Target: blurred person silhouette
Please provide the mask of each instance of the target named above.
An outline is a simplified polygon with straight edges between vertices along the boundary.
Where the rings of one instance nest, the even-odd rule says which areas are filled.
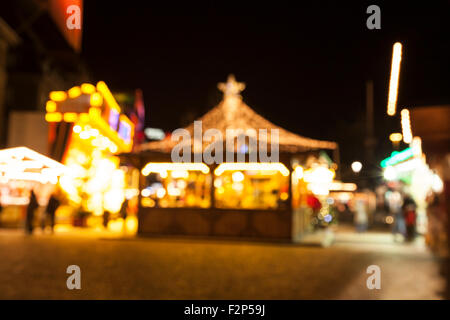
[[[123,221],[123,231],[126,232],[126,221],[128,213],[127,211],[128,209],[128,199],[125,198],[125,199],[122,204],[120,210],[120,214]]]
[[[57,192],[55,190],[51,195],[48,202],[46,210],[46,216],[49,218],[51,230],[52,234],[54,231],[55,219],[55,215],[56,211],[60,205],[60,201],[59,201]],[[43,229],[44,230],[45,228],[45,224]]]
[[[413,241],[416,235],[416,210],[417,206],[415,202],[411,196],[407,195],[406,195],[403,202],[402,209],[403,214],[406,226],[406,240],[409,241]]]
[[[103,225],[105,229],[107,229],[109,220],[110,220],[110,212],[107,210],[105,210],[103,214]]]
[[[125,198],[125,199],[122,204],[120,210],[120,212],[121,218],[125,221],[127,217],[128,203],[128,199]]]
[[[394,218],[394,222],[392,232],[394,236],[394,240],[397,240],[397,236],[406,237],[406,227],[402,210],[402,206],[403,202],[402,196],[400,192],[393,190],[395,191],[387,191],[386,194],[389,209]]]
[[[27,234],[32,234],[33,232],[33,225],[34,215],[35,211],[39,206],[36,195],[33,188],[32,187],[30,194],[29,203],[27,207],[26,216],[25,226],[25,230]]]
[[[356,230],[359,232],[364,232],[367,230],[368,224],[368,218],[365,201],[362,199],[357,199],[356,201],[355,208],[354,221],[356,226]]]

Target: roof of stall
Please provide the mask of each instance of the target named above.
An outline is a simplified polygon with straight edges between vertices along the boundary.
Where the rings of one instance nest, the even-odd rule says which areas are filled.
[[[0,150],[0,182],[5,182],[12,180],[34,181],[44,183],[48,182],[53,183],[57,183],[57,177],[61,175],[66,169],[65,165],[58,162],[26,147],[14,147],[16,148],[11,148]]]
[[[209,129],[218,129],[225,139],[227,129],[243,130],[254,129],[258,133],[259,129],[267,129],[267,138],[265,139],[258,134],[258,141],[264,139],[270,145],[271,131],[277,129],[279,133],[279,152],[295,153],[312,150],[325,149],[335,150],[338,146],[336,142],[312,139],[304,137],[288,131],[270,122],[258,114],[246,104],[242,100],[240,93],[245,87],[244,83],[236,82],[234,76],[230,75],[226,83],[220,83],[218,87],[224,94],[224,99],[214,108],[196,121],[202,121],[202,133]],[[171,152],[172,148],[179,143],[173,140],[169,137],[161,141],[149,142],[136,147],[136,152],[144,151]],[[190,134],[192,138],[190,144],[194,142],[194,123],[185,128]],[[203,140],[203,149],[212,142]]]

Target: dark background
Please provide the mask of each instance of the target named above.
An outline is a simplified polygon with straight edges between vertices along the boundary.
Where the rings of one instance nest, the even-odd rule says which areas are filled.
[[[450,22],[450,1],[331,2],[277,1],[110,1],[84,0],[83,43],[80,55],[74,53],[62,37],[49,16],[38,9],[34,0],[0,2],[0,14],[16,31],[23,40],[22,45],[11,49],[9,60],[9,98],[6,109],[43,108],[49,90],[65,90],[83,81],[95,82],[103,79],[114,92],[132,91],[137,88],[143,89],[147,125],[169,131],[186,125],[212,108],[221,100],[222,94],[217,88],[217,83],[225,81],[230,72],[247,85],[243,95],[244,101],[260,114],[276,124],[298,134],[313,138],[337,141],[340,145],[342,165],[346,168],[353,160],[361,160],[365,166],[375,168],[392,150],[388,135],[401,129],[399,115],[390,118],[386,114],[386,109],[393,43],[399,41],[403,44],[398,103],[398,109],[450,103]],[[369,165],[364,157],[365,121],[365,82],[370,79],[374,81],[375,133],[377,141],[374,160]],[[366,28],[367,6],[375,4],[381,8],[381,30],[370,30]],[[41,88],[38,94],[31,93]]]
[[[337,141],[341,146],[341,157],[345,164],[362,157],[365,128],[365,80],[374,80],[375,100],[375,130],[378,141],[376,156],[380,160],[391,152],[388,136],[393,130],[399,130],[400,120],[386,117],[387,94],[393,43],[399,41],[403,44],[398,103],[398,108],[450,103],[448,72],[450,68],[449,24],[450,2],[417,2],[405,1],[392,3],[376,2],[330,2],[310,3],[219,1],[197,2],[171,2],[165,5],[142,2],[121,2],[86,1],[84,13],[83,55],[96,80],[105,80],[113,90],[143,88],[148,125],[170,130],[187,124],[217,104],[222,96],[215,86],[225,80],[229,73],[234,73],[237,79],[248,84],[242,96],[248,105],[273,122],[296,133],[310,137]],[[381,7],[381,30],[370,30],[366,28],[367,8],[372,3]]]

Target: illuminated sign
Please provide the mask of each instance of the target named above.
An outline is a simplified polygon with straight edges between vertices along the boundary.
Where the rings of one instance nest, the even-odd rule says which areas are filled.
[[[108,122],[112,130],[116,131],[119,121],[119,119],[120,113],[113,109],[110,109],[109,113]]]
[[[162,140],[165,138],[165,134],[163,130],[156,128],[146,128],[144,131],[145,134],[148,139],[153,140]]]
[[[134,125],[126,115],[121,113],[121,109],[114,97],[104,82],[100,81],[97,86],[87,83],[71,88],[68,92],[62,91],[52,91],[49,95],[49,99],[46,104],[46,113],[45,118],[47,122],[69,122],[74,123],[74,127],[88,124],[98,131],[104,136],[112,141],[115,145],[114,152],[128,152],[132,149],[134,129]]]
[[[127,122],[122,120],[123,121],[120,121],[118,133],[120,137],[128,143],[130,142],[131,138],[131,127]]]
[[[391,156],[381,161],[381,164],[380,162],[382,168],[386,168],[387,166],[391,166],[404,161],[414,156],[414,152],[412,148],[408,148],[400,152],[396,151],[392,152]]]

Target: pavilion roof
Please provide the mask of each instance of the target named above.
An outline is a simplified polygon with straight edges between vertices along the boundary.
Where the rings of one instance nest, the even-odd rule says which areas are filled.
[[[243,102],[239,93],[245,88],[245,84],[236,82],[234,76],[230,75],[227,82],[218,84],[219,89],[224,92],[224,99],[215,107],[196,121],[201,121],[203,135],[207,129],[216,129],[220,131],[225,140],[227,129],[243,130],[254,129],[258,133],[259,129],[267,129],[267,137],[266,142],[270,144],[271,131],[277,129],[279,133],[279,151],[291,153],[322,149],[330,149],[332,150],[337,148],[337,142],[312,139],[290,132],[274,124],[261,116]],[[147,151],[170,152],[174,146],[179,142],[173,141],[169,137],[161,141],[156,141],[145,143],[138,147],[136,151]],[[194,122],[185,128],[190,134],[192,138],[191,143],[194,141]],[[212,142],[207,141],[203,141],[203,148]],[[259,136],[258,140],[262,140]]]

